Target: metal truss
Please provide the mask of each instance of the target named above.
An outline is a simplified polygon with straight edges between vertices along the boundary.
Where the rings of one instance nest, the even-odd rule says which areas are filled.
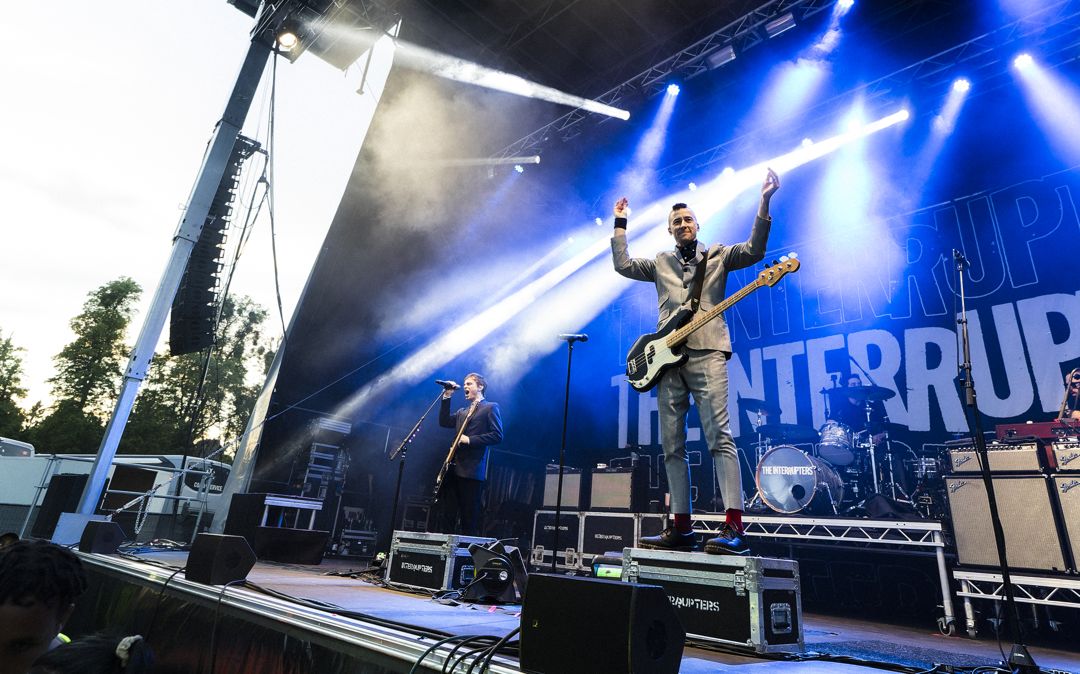
[[[651,95],[665,88],[672,75],[687,80],[711,69],[705,57],[729,45],[740,53],[766,40],[765,24],[788,13],[793,15],[797,23],[835,4],[836,0],[771,0],[771,1],[733,21],[722,28],[595,98],[598,102],[616,107],[628,96],[640,92]],[[538,154],[543,144],[555,136],[564,141],[574,138],[581,133],[580,123],[592,115],[579,109],[575,109],[511,144],[495,155],[499,158],[509,156]]]
[[[1039,50],[1039,59],[1053,67],[1077,58],[1077,48],[1080,43],[1080,3],[1076,0],[1052,0],[1028,16],[943,51],[889,74],[826,100],[810,109],[797,112],[801,134],[808,121],[825,117],[842,102],[861,94],[868,103],[906,96],[915,88],[943,88],[950,85],[953,78],[961,74],[980,79],[979,86],[972,89],[971,96],[978,95],[997,88],[1008,76],[1009,47]],[[756,149],[763,135],[774,137],[794,122],[794,115],[772,125],[769,129],[757,129],[739,137],[690,156],[660,170],[656,179],[662,184],[687,178],[717,164],[729,156]]]
[[[743,519],[748,534],[752,536],[834,542],[914,546],[932,549],[945,547],[941,522],[931,521],[908,522],[885,520],[839,519],[746,515]],[[707,533],[716,533],[724,520],[723,515],[695,515],[695,523],[700,531]]]
[[[1010,575],[1015,602],[1033,605],[1050,606],[1080,609],[1080,577]],[[953,577],[961,583],[957,596],[963,598],[966,631],[972,637],[977,636],[977,624],[971,599],[987,599],[997,601],[1005,600],[1004,583],[1001,573],[962,570],[958,569],[953,571]]]

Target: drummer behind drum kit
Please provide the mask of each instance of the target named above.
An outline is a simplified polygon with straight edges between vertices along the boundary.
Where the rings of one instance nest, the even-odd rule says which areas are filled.
[[[738,399],[740,412],[756,417],[755,430],[758,439],[753,445],[756,451],[757,464],[754,473],[757,492],[750,500],[748,510],[760,509],[762,504],[779,513],[844,514],[859,511],[874,494],[889,494],[894,501],[908,501],[908,495],[898,483],[888,433],[892,424],[871,422],[872,404],[892,398],[896,392],[877,386],[857,386],[824,390],[828,395],[858,401],[866,411],[869,430],[856,432],[841,422],[829,420],[817,431],[810,427],[796,424],[764,423],[767,418],[778,419],[782,411],[778,406],[759,399]],[[880,468],[875,454],[879,446],[884,448]],[[810,446],[809,452],[795,445]]]

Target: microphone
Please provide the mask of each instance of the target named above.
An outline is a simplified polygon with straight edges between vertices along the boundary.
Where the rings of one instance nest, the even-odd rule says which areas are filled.
[[[434,380],[436,384],[441,386],[447,390],[456,390],[462,388],[456,382],[444,380]]]
[[[968,267],[968,261],[961,251],[954,248],[952,252],[955,261],[962,267]]]
[[[576,341],[587,342],[589,338],[587,334],[581,333],[574,333],[572,334],[559,334],[558,339],[572,343]]]

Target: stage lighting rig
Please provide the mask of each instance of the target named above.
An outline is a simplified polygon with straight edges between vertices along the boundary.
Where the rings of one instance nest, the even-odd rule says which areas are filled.
[[[343,71],[359,58],[377,38],[398,20],[395,0],[279,0],[272,2],[264,0],[258,8],[251,36],[253,41],[261,41],[293,62],[307,50]],[[247,14],[251,1],[241,7],[240,0],[229,0]],[[370,39],[355,39],[361,32],[370,32]]]

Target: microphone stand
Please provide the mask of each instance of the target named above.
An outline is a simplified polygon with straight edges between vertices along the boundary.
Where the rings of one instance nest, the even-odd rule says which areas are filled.
[[[554,521],[553,548],[551,568],[552,573],[557,573],[557,560],[560,519],[561,515],[562,493],[565,462],[565,455],[568,419],[572,358],[574,342],[581,338],[574,336],[570,336],[566,338],[568,349],[566,386],[565,390],[562,435],[559,457],[559,467],[555,516]]]
[[[394,449],[387,458],[392,461],[400,455],[400,459],[390,521],[391,531],[391,540],[395,525],[396,515],[398,507],[408,446],[418,433],[423,422],[435,405],[439,403],[446,389],[443,389],[436,397],[419,418],[410,431],[395,450]],[[434,514],[429,512],[429,519]]]
[[[970,409],[969,424],[980,465],[983,482],[985,487],[998,557],[1006,606],[1006,617],[1011,623],[1015,640],[1006,664],[1013,673],[1036,674],[1040,671],[1023,642],[1022,624],[1015,597],[1007,560],[1006,545],[989,466],[986,445],[977,404],[977,397],[973,380],[965,296],[963,271],[968,263],[960,251],[954,250],[955,270],[957,275],[961,309],[957,323],[960,327],[963,359],[959,372],[960,383],[965,395],[965,404]]]

